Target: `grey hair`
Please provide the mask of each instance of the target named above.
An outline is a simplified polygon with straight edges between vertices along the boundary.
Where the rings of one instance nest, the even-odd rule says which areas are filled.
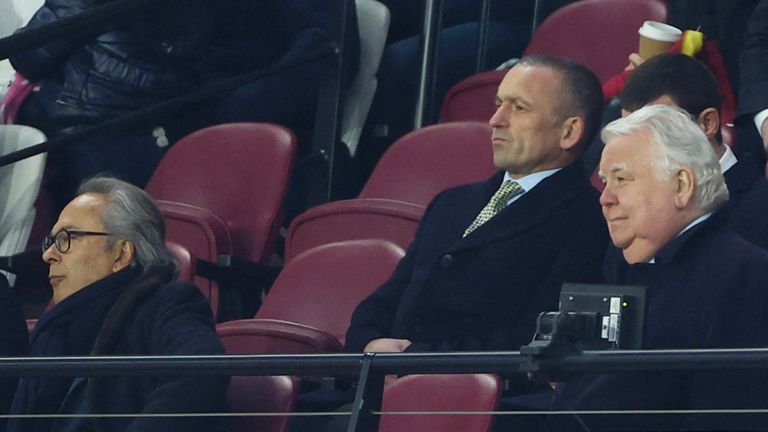
[[[729,194],[717,157],[705,134],[688,113],[679,108],[661,104],[647,105],[624,118],[613,121],[604,128],[601,134],[603,140],[608,146],[611,139],[632,134],[642,130],[649,131],[654,138],[660,158],[653,163],[657,177],[662,180],[667,179],[683,167],[688,167],[693,171],[696,181],[696,195],[702,211],[707,212],[714,210],[728,200]]]
[[[130,240],[134,244],[135,252],[135,262],[141,266],[144,273],[157,269],[168,269],[177,274],[178,268],[177,263],[165,244],[165,227],[162,214],[150,196],[140,188],[116,178],[104,176],[96,176],[84,182],[78,190],[78,195],[89,193],[105,194],[107,198],[107,203],[104,211],[101,216],[101,221],[108,232],[112,234],[107,247],[112,247],[118,239]]]

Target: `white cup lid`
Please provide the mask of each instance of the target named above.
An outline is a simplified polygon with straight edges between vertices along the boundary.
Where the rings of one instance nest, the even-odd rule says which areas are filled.
[[[648,38],[664,42],[675,42],[682,36],[682,30],[668,24],[648,20],[641,26],[638,32],[641,35]]]

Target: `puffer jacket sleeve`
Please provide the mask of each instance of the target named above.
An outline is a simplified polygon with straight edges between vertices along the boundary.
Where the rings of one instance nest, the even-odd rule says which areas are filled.
[[[98,33],[98,29],[94,28],[94,33],[83,36],[71,37],[59,36],[52,38],[50,43],[10,56],[10,61],[15,70],[22,74],[33,82],[37,81],[54,72],[59,64]],[[36,12],[26,26],[19,29],[16,33],[44,26],[58,21],[64,18],[76,15],[95,6],[95,2],[91,0],[46,0],[42,7]]]

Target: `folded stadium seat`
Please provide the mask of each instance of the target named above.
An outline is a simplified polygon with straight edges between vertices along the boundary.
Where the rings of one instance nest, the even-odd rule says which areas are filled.
[[[354,308],[389,277],[404,253],[402,248],[386,240],[366,239],[330,243],[303,252],[285,265],[253,319],[231,321],[217,325],[218,334],[241,339],[241,345],[247,345],[251,352],[292,354],[305,353],[337,352],[341,351]]]
[[[316,246],[336,241],[365,238],[380,238],[392,241],[404,248],[408,247],[413,238],[420,219],[427,205],[438,192],[450,187],[485,179],[497,171],[492,162],[492,149],[490,143],[491,127],[484,123],[474,122],[457,122],[430,126],[413,131],[397,140],[384,154],[357,198],[332,202],[313,207],[296,217],[289,226],[285,249],[286,263],[301,252]]]
[[[483,374],[462,374],[460,375],[409,375],[398,379],[384,389],[382,405],[382,413],[379,430],[385,432],[487,432],[491,428],[493,415],[488,413],[496,408],[501,389],[500,379],[497,375]],[[397,412],[420,411],[478,411],[478,414],[466,415],[453,414],[437,415],[385,414],[392,411]]]
[[[583,64],[590,68],[602,82],[623,70],[628,63],[629,54],[638,50],[638,30],[645,20],[667,22],[668,8],[666,0],[580,0],[566,5],[557,10],[544,20],[534,34],[523,55],[544,54],[565,57]]]
[[[227,392],[227,403],[231,413],[273,413],[292,412],[298,391],[298,383],[295,377],[288,376],[233,376]],[[289,416],[238,416],[231,419],[231,432],[288,432]],[[227,354],[254,354],[247,343],[237,334],[219,332],[219,336]]]
[[[341,131],[341,141],[348,146],[350,155],[354,156],[364,124],[371,106],[377,86],[376,74],[378,70],[389,30],[390,20],[390,13],[388,8],[380,2],[375,0],[356,0],[356,10],[358,22],[360,45],[360,64],[357,74],[347,90],[342,110]]]
[[[290,177],[296,150],[295,137],[291,131],[279,125],[260,123],[232,123],[214,126],[197,131],[181,139],[165,155],[147,186],[147,190],[157,201],[166,221],[167,234],[166,239],[178,258],[188,254],[194,280],[211,302],[214,315],[220,311],[220,303],[239,305],[238,293],[228,289],[220,298],[217,282],[200,276],[204,264],[218,261],[222,254],[262,264],[270,264],[282,218],[282,204]],[[227,311],[228,315],[240,316],[237,312]]]
[[[25,251],[35,217],[36,211],[34,204],[38,196],[43,176],[46,158],[45,154],[40,154],[0,168],[0,257],[8,257]],[[19,125],[0,125],[0,155],[5,155],[46,141],[45,135],[40,131],[32,127]],[[9,282],[12,286],[16,276],[7,273]]]

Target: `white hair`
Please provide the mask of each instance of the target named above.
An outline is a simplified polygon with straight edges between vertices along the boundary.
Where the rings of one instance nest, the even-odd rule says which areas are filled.
[[[172,255],[165,245],[165,227],[162,215],[153,200],[146,192],[135,186],[115,178],[103,176],[96,176],[83,183],[78,190],[78,195],[86,193],[98,193],[106,195],[107,203],[101,219],[105,227],[114,237],[109,240],[108,247],[114,244],[115,238],[131,240],[135,246],[136,262],[141,266],[144,273],[161,268],[170,270],[176,273],[177,265]]]
[[[701,209],[705,212],[712,211],[727,201],[729,194],[717,157],[707,137],[699,126],[688,113],[676,107],[662,104],[655,104],[646,106],[621,119],[609,123],[602,131],[601,137],[608,146],[611,139],[621,136],[626,136],[644,130],[650,132],[656,142],[659,158],[653,162],[657,177],[663,180],[674,174],[682,167],[688,167],[693,171],[696,181],[695,192]]]

